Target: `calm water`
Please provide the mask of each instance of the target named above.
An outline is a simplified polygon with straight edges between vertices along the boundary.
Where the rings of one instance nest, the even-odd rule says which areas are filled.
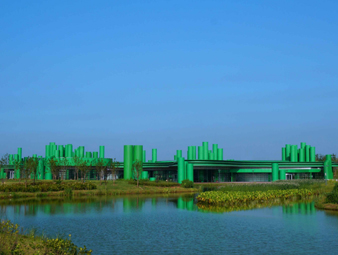
[[[15,202],[5,205],[0,205],[0,215],[17,223],[24,227],[30,228],[34,227],[47,234],[54,236],[59,233],[72,234],[72,240],[77,244],[94,250],[94,254],[338,254],[338,214],[316,210],[313,203],[294,203],[287,205],[241,211],[221,212],[218,207],[218,213],[199,209],[195,203],[192,196],[184,197],[140,197],[106,198],[87,200],[60,201],[50,200]]]

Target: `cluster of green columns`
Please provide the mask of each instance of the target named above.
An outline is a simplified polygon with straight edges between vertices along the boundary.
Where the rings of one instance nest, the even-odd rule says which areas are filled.
[[[140,161],[142,165],[143,159],[143,146],[141,145],[125,145],[124,148],[124,179],[128,180],[129,179],[134,178],[133,167],[133,163],[136,161]],[[145,174],[140,176],[143,178]]]
[[[297,145],[294,145],[286,144],[286,146],[282,148],[282,160],[284,161],[297,162],[315,162],[316,160],[315,147],[309,146],[311,145],[306,145],[306,143],[302,142],[300,147],[299,150]]]

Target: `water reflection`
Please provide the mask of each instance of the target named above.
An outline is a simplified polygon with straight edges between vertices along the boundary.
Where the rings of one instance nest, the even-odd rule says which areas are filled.
[[[282,210],[284,214],[314,214],[316,211],[314,202],[310,199],[306,200],[282,200],[278,199],[261,202],[254,201],[249,203],[238,204],[230,206],[219,206],[196,203],[196,195],[191,195],[171,196],[158,196],[154,197],[142,196],[116,197],[86,198],[82,198],[64,199],[60,198],[56,199],[39,199],[21,200],[1,201],[0,206],[0,216],[9,214],[29,216],[50,215],[86,214],[91,213],[99,214],[109,212],[119,212],[123,213],[140,212],[151,209],[156,210],[159,204],[162,209],[165,206],[173,206],[180,210],[216,213],[224,213],[238,211],[249,210],[282,205]]]
[[[287,205],[283,205],[283,213],[288,214],[314,214],[316,211],[314,202],[309,202],[307,203],[298,203]]]

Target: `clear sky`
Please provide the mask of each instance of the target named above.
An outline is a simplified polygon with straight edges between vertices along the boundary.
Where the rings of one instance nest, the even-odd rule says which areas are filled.
[[[286,143],[297,144],[304,141],[316,147],[319,153],[338,153],[338,67],[338,1],[213,1],[126,1],[29,1],[1,0],[0,8],[0,154],[17,152],[17,147],[23,147],[23,155],[28,156],[33,154],[44,155],[44,146],[50,142],[85,146],[86,150],[97,151],[100,145],[106,145],[106,156],[123,160],[123,144],[143,144],[149,158],[152,148],[158,148],[158,160],[173,159],[176,149],[182,149],[185,156],[188,145],[201,145],[203,141],[219,144],[224,150],[224,159],[281,159],[281,149]]]

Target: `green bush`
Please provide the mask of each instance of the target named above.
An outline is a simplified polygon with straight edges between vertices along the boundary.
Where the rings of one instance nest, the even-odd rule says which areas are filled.
[[[331,193],[328,194],[326,198],[326,203],[331,203],[338,204],[338,183],[336,183]]]
[[[0,185],[0,192],[42,192],[59,191],[63,191],[67,189],[76,190],[92,190],[97,188],[98,187],[94,184],[89,182],[84,183],[80,182],[65,182],[61,183],[47,182],[38,182],[34,183],[29,183],[26,188],[24,183],[20,183],[8,185]]]
[[[194,184],[193,182],[187,179],[185,180],[183,180],[181,186],[181,187],[186,188],[193,188]]]

